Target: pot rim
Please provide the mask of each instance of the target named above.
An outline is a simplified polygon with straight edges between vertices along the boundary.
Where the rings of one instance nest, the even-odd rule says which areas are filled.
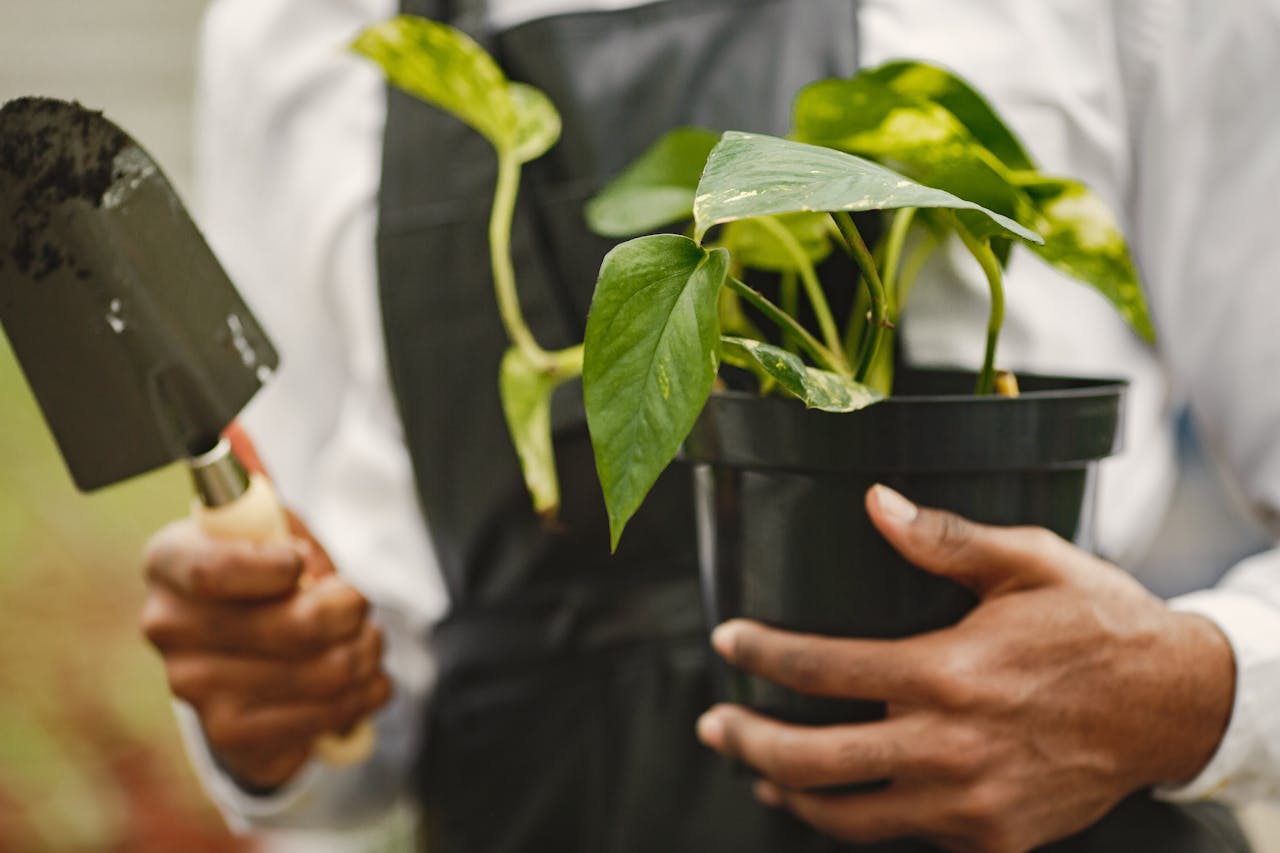
[[[1032,387],[1018,397],[982,396],[971,394],[902,394],[850,413],[830,413],[804,407],[798,400],[759,396],[755,393],[727,391],[712,394],[684,444],[683,458],[690,462],[739,468],[888,475],[896,473],[948,473],[1082,468],[1119,451],[1123,434],[1123,405],[1128,383],[1120,380],[1023,374],[1018,377]],[[915,371],[911,381],[957,383],[972,379],[971,371]]]

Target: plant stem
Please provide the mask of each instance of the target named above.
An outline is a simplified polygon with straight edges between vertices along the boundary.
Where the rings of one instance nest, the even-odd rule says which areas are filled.
[[[886,295],[875,261],[850,214],[844,210],[834,214],[839,229],[853,252],[854,258],[862,271],[870,303],[871,317],[868,330],[859,357],[855,380],[860,382],[864,381],[870,369],[882,339],[884,331],[889,325]]]
[[[917,208],[901,208],[894,216],[885,244],[883,270],[883,285],[886,297],[888,317],[895,322],[901,303],[898,299],[897,286],[901,261],[906,238],[914,221],[917,212]]]
[[[517,158],[500,154],[496,187],[489,225],[489,239],[495,294],[502,322],[513,345],[521,351],[529,363],[544,371],[555,370],[554,359],[540,347],[526,323],[521,312],[516,286],[515,272],[510,250],[510,238],[519,186],[521,165]]]
[[[926,230],[923,237],[903,264],[896,285],[896,309],[900,313],[909,300],[911,291],[914,284],[929,257],[937,247],[938,242],[931,232]]]
[[[759,219],[762,224],[779,243],[794,261],[827,347],[840,362],[844,362],[840,335],[830,308],[817,276],[812,262],[795,236],[773,216],[766,216]],[[847,373],[848,364],[841,364],[847,370],[841,371]]]
[[[846,377],[850,375],[848,365],[843,363],[795,320],[757,291],[731,275],[727,281],[729,287],[740,295],[750,304],[785,331],[791,333],[803,349],[807,351],[820,368],[837,373]]]
[[[794,318],[798,313],[798,286],[797,275],[794,270],[789,270],[781,274],[779,296],[782,310]],[[783,347],[791,351],[796,351],[797,345],[794,335],[784,329],[783,336]]]
[[[1000,263],[991,248],[988,240],[976,238],[957,218],[953,221],[957,232],[967,248],[980,265],[988,281],[991,294],[991,303],[983,365],[974,392],[981,395],[990,394],[995,391],[996,377],[994,364],[997,344],[1004,318],[1004,295]]]

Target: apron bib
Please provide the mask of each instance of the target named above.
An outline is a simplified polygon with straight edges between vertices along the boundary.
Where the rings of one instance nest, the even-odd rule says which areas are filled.
[[[846,850],[922,853],[933,848],[910,840],[860,848],[838,844],[752,799],[749,777],[696,742],[694,720],[716,700],[699,595],[691,472],[677,463],[661,478],[613,557],[577,384],[563,389],[552,407],[563,502],[559,526],[548,530],[532,512],[496,392],[499,361],[507,345],[492,294],[486,227],[497,164],[487,142],[460,122],[395,90],[389,91],[378,239],[380,290],[389,369],[416,475],[418,492],[450,596],[450,610],[432,638],[440,672],[418,781],[432,853],[610,853],[691,851],[819,853]],[[511,77],[544,89],[565,117],[562,142],[524,171],[512,242],[522,305],[540,343],[553,349],[580,341],[599,263],[613,243],[590,235],[583,221],[582,203],[661,134],[680,124],[783,134],[795,90],[816,78],[851,75],[857,68],[856,3],[851,0],[669,0],[622,11],[563,15],[530,22],[496,36],[485,30],[482,1],[402,0],[402,11],[455,22],[492,50]],[[1082,837],[1052,848],[1068,851],[1247,851],[1229,817],[1213,808],[1184,809],[1135,797]]]

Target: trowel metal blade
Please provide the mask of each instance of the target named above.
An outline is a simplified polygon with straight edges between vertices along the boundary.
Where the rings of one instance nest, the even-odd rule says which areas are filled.
[[[24,97],[0,108],[0,321],[79,489],[93,490],[209,449],[221,432],[277,368],[277,352],[240,297],[159,168],[138,144],[105,117],[74,103]]]

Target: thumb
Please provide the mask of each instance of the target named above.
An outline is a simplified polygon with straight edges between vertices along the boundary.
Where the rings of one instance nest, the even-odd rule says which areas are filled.
[[[335,573],[335,568],[327,552],[298,515],[285,506],[284,510],[289,530],[302,557],[304,565],[304,577],[315,578]],[[270,478],[251,438],[238,421],[233,421],[223,430],[223,435],[231,445],[233,454],[248,472]]]
[[[1052,583],[1058,579],[1056,554],[1066,543],[1047,529],[1028,527],[998,527],[976,523],[950,512],[918,506],[893,489],[877,484],[866,493],[866,507],[873,524],[892,546],[911,563],[934,574],[955,580],[984,597]]]

